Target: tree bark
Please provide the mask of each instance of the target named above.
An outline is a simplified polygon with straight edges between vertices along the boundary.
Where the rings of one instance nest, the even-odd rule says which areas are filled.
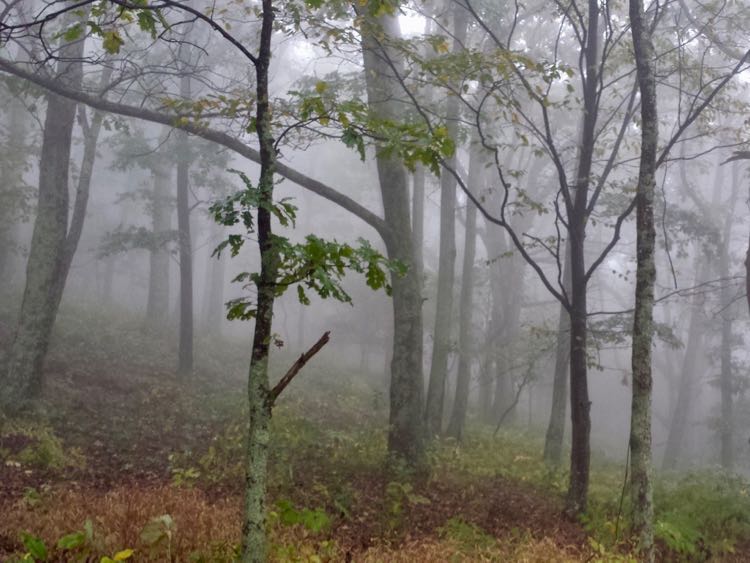
[[[671,418],[662,464],[662,470],[674,470],[677,466],[684,443],[684,438],[688,423],[691,408],[695,375],[699,368],[699,362],[702,352],[704,323],[701,318],[702,313],[700,305],[702,298],[697,295],[693,297],[691,308],[691,314],[681,373],[678,385],[677,400]],[[694,285],[701,283],[707,279],[709,262],[696,256],[696,266],[700,265],[697,269]]]
[[[413,188],[412,193],[412,222],[414,257],[414,263],[415,275],[419,278],[422,288],[424,284],[424,260],[423,256],[424,238],[424,215],[425,193],[425,171],[423,165],[417,165],[416,169],[412,177]]]
[[[720,379],[721,403],[720,437],[721,445],[721,464],[724,469],[729,470],[733,469],[733,403],[732,333],[733,315],[728,309],[732,299],[731,291],[726,281],[722,283],[721,296],[721,304],[724,309],[721,314]],[[720,264],[720,277],[726,280],[729,276],[729,254],[728,250],[729,240],[725,238],[722,242],[719,264]],[[730,226],[725,232],[732,230]]]
[[[561,305],[559,315],[555,362],[551,411],[545,438],[544,453],[544,459],[547,464],[557,467],[561,464],[564,438],[566,407],[568,399],[568,384],[570,352],[570,316],[566,308]],[[570,248],[567,244],[563,267],[563,281],[566,291],[570,292]]]
[[[257,214],[257,240],[260,252],[261,267],[257,283],[257,305],[250,367],[248,381],[248,434],[245,460],[246,478],[241,558],[244,563],[265,563],[268,557],[268,546],[266,534],[266,491],[269,432],[272,404],[268,374],[269,349],[272,336],[272,321],[278,266],[278,254],[273,244],[272,213],[276,154],[272,130],[272,122],[268,88],[274,15],[273,0],[263,0],[259,53],[255,62],[257,103],[256,108],[256,131],[260,146],[261,166],[258,188],[260,193]]]
[[[456,248],[455,236],[456,192],[457,183],[455,177],[444,168],[441,177],[440,228],[439,255],[435,321],[433,336],[433,347],[425,413],[425,425],[428,436],[439,435],[442,431],[445,406],[446,383],[448,367],[448,358],[451,348],[452,322]],[[467,29],[467,11],[459,0],[453,3],[453,52],[457,53],[464,49]],[[446,125],[449,137],[455,141],[458,133],[459,102],[456,96],[450,96],[447,101],[446,114]],[[457,160],[455,154],[446,159],[446,166],[455,169]]]
[[[636,255],[636,278],[632,351],[632,392],[630,438],[630,465],[633,533],[637,537],[640,560],[648,562],[654,562],[654,552],[652,462],[652,433],[651,410],[653,381],[651,360],[654,328],[653,323],[654,287],[656,276],[655,251],[654,197],[658,134],[658,124],[654,54],[649,27],[644,21],[642,0],[630,0],[629,13],[641,100],[641,144],[639,174],[636,190],[636,224],[637,232]]]
[[[40,394],[42,386],[42,370],[57,312],[58,293],[67,250],[66,239],[68,230],[69,180],[69,166],[76,107],[76,102],[50,93],[46,96],[47,104],[40,159],[38,204],[26,272],[26,283],[15,336],[9,355],[8,367],[0,384],[5,411],[11,413],[21,411],[27,402]],[[82,57],[84,40],[80,39],[61,47],[61,59],[57,66],[57,80],[75,89],[79,89],[82,81],[81,63],[73,62]]]
[[[176,177],[177,199],[177,217],[179,252],[180,296],[179,343],[177,372],[178,376],[186,377],[191,375],[193,370],[193,265],[189,200],[189,170],[190,166],[189,143],[186,132],[180,130],[176,132],[177,144],[177,158]],[[189,100],[191,92],[190,80],[185,67],[180,84],[180,94],[182,99]]]
[[[169,285],[170,261],[169,252],[163,245],[159,245],[151,249],[149,259],[149,284],[146,316],[149,323],[153,325],[163,324],[168,317],[169,305]],[[160,241],[163,234],[171,230],[171,223],[169,205],[169,174],[165,167],[158,164],[152,171],[153,187],[151,207],[152,231],[156,240]]]
[[[409,204],[408,178],[401,162],[379,150],[376,159],[385,219],[388,229],[385,241],[389,258],[398,260],[410,266],[405,276],[392,277],[393,324],[393,354],[391,363],[390,404],[388,447],[390,453],[411,463],[420,462],[424,446],[424,434],[422,418],[423,392],[422,363],[422,309],[421,282],[416,272],[414,247]],[[396,120],[400,118],[399,108],[394,101],[398,89],[390,65],[403,65],[402,60],[395,51],[380,41],[380,37],[390,40],[400,38],[400,32],[397,17],[389,15],[376,17],[368,13],[368,7],[356,7],[364,18],[362,29],[362,47],[368,102],[374,113],[383,118]]]
[[[590,460],[590,405],[587,374],[587,284],[585,260],[585,237],[588,220],[589,193],[595,138],[595,130],[598,116],[599,48],[599,3],[595,0],[589,0],[587,33],[584,54],[586,65],[583,93],[584,109],[582,121],[582,133],[576,182],[568,210],[568,231],[571,256],[571,290],[569,301],[571,324],[570,349],[570,394],[572,431],[569,488],[566,500],[566,511],[570,514],[581,514],[586,510],[589,480]]]
[[[471,378],[471,368],[474,359],[472,325],[474,278],[474,265],[476,246],[476,231],[477,209],[471,202],[467,202],[463,269],[460,302],[459,353],[459,363],[455,397],[450,421],[447,431],[448,435],[460,441],[463,437],[467,411]],[[470,175],[472,169],[477,167],[477,162],[470,166]],[[476,183],[470,181],[470,186],[475,187]]]
[[[219,334],[224,313],[224,290],[226,263],[226,252],[217,258],[212,255],[214,248],[213,243],[209,246],[209,256],[207,260],[205,285],[203,303],[203,312],[202,316],[205,327],[210,333]],[[215,224],[212,228],[212,241],[219,240],[223,231],[222,227]]]
[[[15,235],[16,226],[19,219],[19,196],[24,186],[23,171],[27,158],[25,120],[29,117],[24,107],[15,97],[11,97],[9,92],[3,91],[3,95],[7,95],[9,99],[4,109],[7,116],[7,138],[5,143],[3,159],[0,163],[0,177],[2,181],[0,188],[0,250],[0,291],[5,291],[13,278],[14,257],[16,244]]]
[[[728,216],[722,230],[719,260],[719,277],[724,280],[721,287],[720,297],[722,310],[721,314],[720,377],[721,407],[720,433],[721,449],[721,464],[724,469],[729,470],[733,468],[734,457],[733,436],[734,432],[733,409],[733,379],[732,354],[732,336],[733,314],[731,305],[733,297],[727,281],[730,274],[730,250],[732,230],[735,219],[735,207],[739,186],[739,172],[738,165],[733,165],[732,190],[726,206]]]

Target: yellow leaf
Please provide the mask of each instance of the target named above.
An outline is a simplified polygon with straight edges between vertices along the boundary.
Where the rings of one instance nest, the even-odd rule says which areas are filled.
[[[115,554],[114,559],[116,561],[123,561],[128,559],[133,555],[134,551],[133,549],[127,549],[120,551]]]
[[[321,94],[326,91],[328,87],[327,83],[322,81],[318,81],[315,86],[315,91],[319,94]]]

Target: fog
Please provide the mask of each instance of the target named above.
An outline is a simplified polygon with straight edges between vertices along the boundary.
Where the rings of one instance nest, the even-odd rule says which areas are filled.
[[[485,447],[516,460],[527,459],[502,440],[521,440],[568,488],[565,513],[585,514],[590,462],[627,481],[634,437],[644,435],[656,476],[700,474],[750,477],[746,258],[748,251],[748,7],[742,2],[715,7],[689,1],[637,7],[646,19],[658,119],[648,123],[644,81],[633,50],[632,8],[611,2],[529,3],[358,3],[217,1],[79,2],[19,0],[0,3],[0,430],[0,447],[8,484],[24,481],[12,473],[18,420],[40,422],[88,456],[55,420],[75,419],[78,376],[102,387],[162,388],[206,404],[176,418],[200,425],[204,406],[222,420],[217,435],[237,423],[248,450],[233,453],[246,474],[242,560],[285,559],[266,545],[266,461],[271,504],[288,493],[277,481],[296,464],[277,461],[289,415],[335,430],[349,405],[371,405],[343,424],[341,435],[358,427],[382,438],[379,463],[394,456],[440,475],[442,448],[455,448],[455,458]],[[636,279],[647,279],[641,206],[653,210],[654,248],[653,323],[635,339]],[[640,434],[632,420],[634,342],[647,337],[650,426]],[[215,447],[195,436],[154,455],[156,481],[187,475],[172,457]],[[168,403],[136,407],[160,417],[148,431],[172,436]],[[45,476],[7,487],[8,497],[61,479]],[[648,131],[658,134],[652,179],[644,175]],[[679,552],[656,528],[663,558]],[[135,447],[129,468],[152,455]],[[244,405],[224,409],[218,397]]]

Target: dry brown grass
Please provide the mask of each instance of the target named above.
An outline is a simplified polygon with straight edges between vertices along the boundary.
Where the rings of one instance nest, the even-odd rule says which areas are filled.
[[[14,543],[20,548],[18,540],[21,531],[27,531],[43,539],[48,546],[53,546],[61,536],[83,528],[86,518],[90,520],[106,554],[125,548],[132,548],[143,554],[149,550],[140,539],[140,532],[151,519],[168,513],[174,519],[176,532],[173,536],[171,550],[175,560],[185,561],[192,552],[205,551],[207,546],[231,546],[236,544],[240,536],[240,499],[225,498],[211,501],[199,489],[180,489],[169,486],[144,488],[117,488],[105,493],[84,489],[58,489],[43,494],[42,500],[32,506],[22,498],[7,507],[0,521],[0,556]]]
[[[505,562],[528,563],[567,563],[583,561],[587,559],[577,547],[562,548],[550,538],[539,540],[530,539],[519,543],[511,541],[505,543],[499,542],[497,549],[487,550],[467,551],[451,541],[428,538],[392,547],[381,546],[372,548],[352,559],[362,563],[420,563],[443,562]]]
[[[199,553],[208,561],[230,561],[232,549],[239,542],[241,502],[238,497],[211,499],[201,490],[181,488],[166,485],[155,487],[121,487],[105,492],[76,487],[46,491],[39,502],[31,503],[21,497],[7,506],[0,523],[0,559],[22,549],[19,539],[21,531],[27,531],[43,539],[47,546],[53,546],[61,536],[82,528],[86,518],[92,521],[98,542],[97,555],[111,554],[121,549],[131,548],[136,550],[135,561],[167,561],[165,549],[154,552],[140,539],[141,530],[152,519],[168,513],[175,521],[175,531],[170,548],[172,561],[185,561]],[[391,543],[379,540],[365,550],[352,546],[340,545],[325,536],[315,536],[300,527],[285,527],[278,525],[272,531],[273,557],[274,561],[355,561],[365,563],[387,562],[496,561],[513,561],[529,563],[582,561],[582,554],[577,547],[562,548],[553,538],[500,540],[496,548],[472,550],[448,540],[430,536]],[[60,561],[61,553],[54,556]]]

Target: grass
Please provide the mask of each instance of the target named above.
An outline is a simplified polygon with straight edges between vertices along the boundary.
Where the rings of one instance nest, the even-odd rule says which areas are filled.
[[[39,538],[52,561],[112,556],[131,548],[137,561],[229,561],[235,556],[240,534],[246,347],[224,342],[205,342],[197,349],[198,375],[187,383],[173,377],[169,344],[156,333],[145,332],[138,318],[114,318],[105,312],[71,308],[62,312],[51,355],[44,408],[22,420],[6,422],[0,431],[0,558],[23,557]],[[274,412],[269,481],[269,530],[274,561],[630,561],[627,533],[627,498],[620,514],[623,467],[594,459],[589,510],[581,522],[570,522],[560,515],[568,474],[548,468],[541,459],[541,436],[516,429],[504,429],[495,437],[488,428],[472,425],[462,445],[446,439],[430,445],[427,471],[416,475],[386,466],[386,411],[382,395],[364,373],[312,363],[291,387]],[[657,534],[662,559],[670,561],[747,560],[750,531],[749,484],[739,478],[716,473],[663,476],[656,483]],[[287,363],[280,353],[280,372]]]

